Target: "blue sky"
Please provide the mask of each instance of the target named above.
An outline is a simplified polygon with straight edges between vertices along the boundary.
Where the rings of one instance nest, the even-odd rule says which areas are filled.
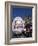
[[[32,8],[30,7],[25,7],[15,6],[11,6],[11,16],[14,18],[18,16],[22,17],[22,18],[26,16],[32,16]]]

